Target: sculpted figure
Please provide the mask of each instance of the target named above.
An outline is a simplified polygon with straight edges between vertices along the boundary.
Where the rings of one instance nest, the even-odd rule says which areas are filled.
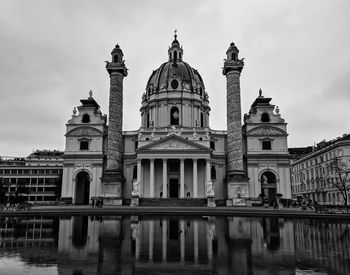
[[[131,195],[134,196],[140,196],[140,182],[136,181],[134,181],[133,184],[133,189]]]
[[[207,186],[207,196],[213,196],[215,195],[214,186],[213,182],[212,181],[208,181]]]
[[[262,175],[262,184],[267,184],[268,183],[268,179],[267,179],[266,175]]]

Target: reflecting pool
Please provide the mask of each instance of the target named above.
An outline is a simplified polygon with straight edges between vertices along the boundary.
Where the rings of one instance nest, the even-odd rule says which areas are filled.
[[[172,274],[190,275],[212,274],[350,274],[350,222],[328,220],[243,217],[213,217],[167,216],[75,216],[71,217],[28,217],[24,218],[14,217],[0,217],[0,274]]]

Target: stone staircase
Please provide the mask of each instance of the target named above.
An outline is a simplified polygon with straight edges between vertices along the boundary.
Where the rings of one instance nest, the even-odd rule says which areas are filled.
[[[195,206],[206,206],[207,202],[207,199],[203,198],[152,198],[140,198],[140,206],[176,206],[180,207],[182,206],[186,207]]]

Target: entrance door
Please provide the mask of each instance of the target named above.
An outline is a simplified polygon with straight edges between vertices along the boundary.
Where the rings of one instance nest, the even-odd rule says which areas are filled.
[[[169,197],[172,198],[178,198],[179,188],[178,183],[178,179],[176,178],[171,178],[169,181],[169,187],[170,185],[169,192]]]
[[[89,204],[90,181],[90,178],[88,173],[84,171],[83,171],[79,173],[76,178],[76,196],[75,203],[78,204]]]

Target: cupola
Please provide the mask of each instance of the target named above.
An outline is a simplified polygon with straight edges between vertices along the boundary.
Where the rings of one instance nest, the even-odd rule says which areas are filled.
[[[226,52],[227,57],[227,61],[237,61],[238,59],[238,55],[239,51],[238,49],[232,41],[227,51]]]
[[[170,46],[168,51],[169,57],[169,61],[173,61],[175,63],[178,61],[182,61],[183,54],[183,50],[181,46],[180,45],[179,41],[177,40],[177,36],[176,32],[177,32],[175,29],[174,34],[174,39],[171,45],[171,48]]]
[[[112,57],[112,63],[122,63],[123,61],[123,53],[118,44],[117,44],[114,49],[113,49],[111,53]]]

